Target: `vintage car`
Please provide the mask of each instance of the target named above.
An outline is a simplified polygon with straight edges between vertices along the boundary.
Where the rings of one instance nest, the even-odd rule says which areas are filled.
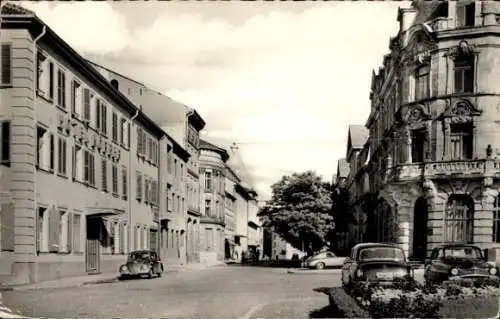
[[[159,258],[155,251],[149,250],[137,250],[129,253],[128,258],[126,263],[120,266],[119,271],[120,275],[119,279],[124,279],[132,277],[141,277],[146,276],[151,279],[153,276],[162,277],[163,268],[163,264]]]
[[[386,286],[390,286],[394,284],[394,280],[398,278],[414,278],[413,268],[407,262],[404,251],[398,246],[393,244],[371,243],[362,243],[354,246],[351,251],[350,255],[344,261],[341,271],[342,286],[348,291],[352,290],[358,282],[365,282],[374,283]]]
[[[333,252],[328,251],[324,251],[315,254],[305,259],[302,265],[305,268],[313,268],[318,269],[331,268],[338,267],[338,268],[342,267],[345,258],[341,257],[337,257]]]
[[[436,247],[432,250],[430,258],[425,261],[424,270],[424,279],[427,284],[438,284],[450,280],[489,278],[491,279],[498,280],[499,268],[487,263],[485,256],[480,248],[476,246],[467,244],[448,244]]]

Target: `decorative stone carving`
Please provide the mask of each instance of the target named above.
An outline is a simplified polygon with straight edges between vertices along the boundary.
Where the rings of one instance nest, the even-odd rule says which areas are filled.
[[[464,123],[471,122],[474,116],[478,116],[481,112],[473,106],[471,102],[465,99],[461,99],[454,103],[453,106],[447,108],[443,114],[443,117],[450,118],[450,123]]]
[[[478,53],[477,47],[474,45],[469,44],[466,40],[461,40],[458,45],[448,49],[448,50],[445,55],[450,57],[453,59],[455,59],[459,57],[469,56],[474,55]]]
[[[428,179],[425,179],[422,184],[422,187],[424,191],[425,197],[428,199],[432,198],[437,196],[437,189],[435,184],[432,180]]]
[[[450,181],[450,183],[453,193],[458,194],[465,194],[467,191],[468,186],[468,182],[467,182],[463,180],[457,180]]]

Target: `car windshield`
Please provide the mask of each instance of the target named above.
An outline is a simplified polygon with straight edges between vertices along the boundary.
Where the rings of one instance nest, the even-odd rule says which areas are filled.
[[[482,254],[480,249],[476,247],[451,247],[449,248],[445,248],[444,251],[444,257],[447,258],[468,259],[480,259],[482,258]]]
[[[131,261],[144,260],[150,259],[150,253],[148,252],[131,252],[129,256],[129,260]]]
[[[404,253],[401,249],[392,247],[368,247],[370,248],[365,248],[360,251],[359,256],[359,261],[380,260],[380,259],[387,260],[387,259],[400,261],[404,261],[405,259]]]

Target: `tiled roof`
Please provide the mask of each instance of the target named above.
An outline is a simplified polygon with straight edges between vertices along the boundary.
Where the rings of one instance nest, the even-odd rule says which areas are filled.
[[[34,12],[26,9],[16,4],[9,2],[8,2],[1,6],[1,14],[10,15],[34,15]]]
[[[350,167],[348,162],[347,162],[345,158],[342,158],[338,160],[337,177],[338,178],[347,178],[349,174],[350,170]]]
[[[217,152],[221,155],[223,160],[226,161],[228,160],[229,156],[228,152],[224,149],[209,142],[205,140],[201,139],[200,140],[199,148],[202,149],[211,150]]]
[[[362,149],[367,140],[369,136],[369,132],[364,125],[351,125],[353,124],[349,125],[349,133],[348,138],[350,138],[351,146],[354,149]]]

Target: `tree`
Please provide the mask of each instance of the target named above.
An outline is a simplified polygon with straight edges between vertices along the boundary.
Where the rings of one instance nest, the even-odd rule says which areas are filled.
[[[333,219],[331,215],[332,202],[331,197],[331,184],[323,181],[315,172],[308,171],[303,173],[295,173],[291,175],[283,176],[281,180],[272,185],[272,198],[259,212],[258,216],[260,217],[264,227],[270,227],[276,233],[293,246],[299,249],[308,248],[317,249],[322,247],[327,244],[327,236],[330,231],[334,229]]]

